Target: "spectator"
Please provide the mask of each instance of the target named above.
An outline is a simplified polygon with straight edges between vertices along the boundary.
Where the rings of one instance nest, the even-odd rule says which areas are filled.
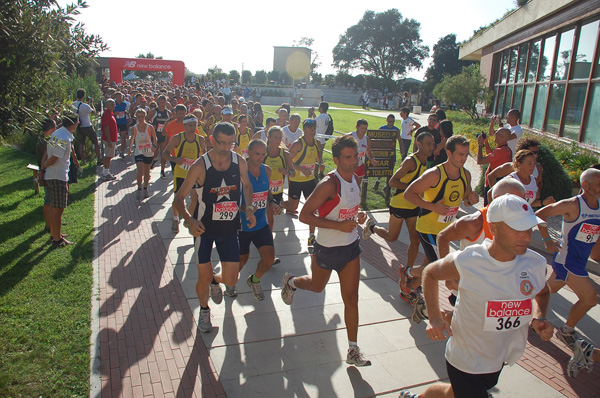
[[[50,233],[50,209],[49,192],[44,180],[44,171],[43,164],[46,158],[47,144],[50,137],[56,129],[56,124],[54,120],[47,118],[42,123],[42,133],[40,136],[36,145],[36,154],[38,165],[40,170],[38,177],[41,186],[43,184],[45,193],[43,211],[45,222],[45,230]]]
[[[497,147],[492,151],[488,141],[488,137],[482,134],[478,136],[478,143],[477,162],[479,165],[488,164],[485,175],[484,198],[484,206],[488,206],[488,192],[490,189],[488,178],[489,173],[506,162],[510,162],[512,158],[512,154],[507,144],[508,139],[510,136],[510,130],[504,128],[497,130],[494,136]],[[483,157],[483,149],[485,145],[487,156]]]
[[[102,179],[106,181],[117,179],[109,171],[111,160],[116,155],[116,146],[118,139],[117,121],[113,112],[115,108],[115,100],[109,99],[106,103],[106,108],[102,116],[101,121],[102,139],[104,147],[104,168],[102,174]]]
[[[94,148],[98,165],[100,164],[101,160],[100,148],[95,130],[91,123],[90,115],[96,113],[93,103],[93,99],[89,96],[88,103],[83,102],[87,92],[83,89],[79,89],[77,92],[77,100],[73,103],[73,107],[75,108],[80,120],[79,128],[77,129],[79,145],[79,153],[82,164],[86,165],[85,154],[85,142],[87,137],[90,140]]]

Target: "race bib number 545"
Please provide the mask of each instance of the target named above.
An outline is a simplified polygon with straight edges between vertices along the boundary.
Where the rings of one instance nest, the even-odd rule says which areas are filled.
[[[487,301],[486,306],[483,331],[492,332],[502,332],[519,328],[519,327],[528,325],[532,319],[532,299],[525,299],[523,300],[509,300]]]

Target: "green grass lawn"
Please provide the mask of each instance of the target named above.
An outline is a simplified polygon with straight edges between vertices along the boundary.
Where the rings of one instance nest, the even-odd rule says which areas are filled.
[[[90,357],[89,352],[93,243],[94,192],[94,166],[88,166],[78,184],[72,184],[69,204],[62,219],[69,223],[62,229],[76,245],[54,250],[49,242],[49,234],[44,232],[43,203],[43,187],[39,195],[34,193],[31,172],[24,167],[29,163],[36,163],[35,157],[0,145],[0,393],[1,397],[70,397],[89,396]]]
[[[386,119],[373,115],[368,115],[357,113],[350,109],[332,109],[327,113],[330,113],[334,121],[334,127],[336,131],[347,133],[355,131],[356,121],[361,118],[367,120],[370,129],[377,129],[386,123]],[[376,192],[372,188],[375,180],[371,179],[369,183],[369,189],[367,194],[366,209],[372,210],[377,209],[387,208],[385,201],[385,195],[383,191],[384,181],[381,182],[380,187]],[[299,113],[303,120],[308,116],[306,108],[300,108],[292,107],[292,113]],[[335,168],[331,154],[326,152],[324,157],[325,164],[331,168]],[[331,107],[340,107],[358,109],[362,111],[359,107],[339,104],[330,104]],[[280,107],[274,106],[262,106],[266,112],[274,112]],[[332,141],[328,139],[325,149],[330,151]],[[395,113],[397,118],[397,125],[399,128],[399,116],[397,112],[389,111],[389,113]],[[396,158],[400,159],[400,153],[398,150]],[[395,168],[396,169],[401,165],[397,162]],[[268,113],[264,117],[272,117]],[[326,171],[331,170],[326,168]]]

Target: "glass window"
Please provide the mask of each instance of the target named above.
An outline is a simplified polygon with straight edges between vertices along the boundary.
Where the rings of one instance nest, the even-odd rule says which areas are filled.
[[[574,65],[574,69],[572,77],[574,79],[588,79],[589,77],[591,66],[593,62],[593,54],[598,32],[599,21],[598,20],[582,26],[580,31],[576,55],[576,59]]]
[[[533,97],[535,86],[533,85],[528,85],[524,87],[524,92],[523,97],[524,97],[522,113],[521,121],[522,125],[529,126],[531,118],[531,109],[533,101]]]
[[[508,82],[512,84],[515,80],[517,62],[518,54],[518,47],[514,47],[510,49],[509,53],[510,55],[508,73]]]
[[[521,102],[523,87],[522,85],[515,85],[514,90],[514,95],[513,99],[512,108],[515,108],[521,110]]]
[[[539,84],[536,89],[536,97],[533,112],[533,116],[531,125],[534,128],[541,130],[542,128],[545,109],[548,92],[548,84]]]
[[[538,80],[543,81],[550,80],[550,76],[552,64],[554,59],[554,54],[555,38],[556,37],[552,36],[545,39],[544,48],[544,52],[540,62],[540,70]]]
[[[500,83],[504,83],[506,82],[507,70],[507,66],[509,53],[506,49],[503,53],[503,58],[501,66],[500,81]]]
[[[492,109],[492,111],[495,115],[495,111],[497,107],[498,100],[498,96],[499,86],[496,86],[494,89],[494,101]]]
[[[523,82],[524,80],[525,70],[527,57],[528,55],[529,43],[525,43],[520,46],[520,52],[518,64],[516,82]]]
[[[571,139],[577,141],[579,137],[579,131],[582,119],[582,115],[584,106],[587,84],[570,84],[569,87],[566,100],[566,113],[564,117],[564,125],[563,136]]]
[[[540,56],[540,52],[541,40],[538,40],[531,45],[531,51],[529,59],[529,64],[527,68],[527,81],[530,82],[535,81],[536,79],[537,70]]]
[[[505,116],[507,112],[511,109],[511,102],[513,90],[513,86],[511,85],[507,87],[505,99],[505,103],[502,111],[500,114],[504,116]]]
[[[498,100],[496,104],[495,113],[496,114],[501,114],[502,112],[503,102],[504,100],[505,86],[501,86],[499,87]]]
[[[574,29],[564,32],[560,35],[560,39],[558,51],[558,55],[553,80],[567,80],[568,78],[569,68],[571,60],[574,33]]]
[[[551,86],[549,108],[548,108],[546,124],[546,131],[552,134],[558,134],[559,130],[560,120],[562,111],[562,107],[564,99],[565,89],[566,84],[552,84]]]
[[[584,128],[584,134],[583,138],[584,142],[597,147],[600,147],[600,83],[596,83],[591,88],[592,92],[591,92],[589,108]]]

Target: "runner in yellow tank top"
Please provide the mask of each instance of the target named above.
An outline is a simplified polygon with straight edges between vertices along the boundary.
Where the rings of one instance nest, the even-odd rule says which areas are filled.
[[[184,181],[191,166],[205,151],[205,139],[196,133],[198,121],[194,115],[189,114],[184,117],[183,122],[185,131],[174,136],[169,142],[162,155],[168,160],[176,164],[173,171],[174,175],[174,191],[176,194]],[[172,233],[178,233],[179,229],[179,221],[178,212],[173,205],[173,212]],[[197,194],[192,190],[190,209],[194,209],[198,200]]]
[[[321,161],[317,145],[315,141],[316,131],[316,121],[313,119],[306,119],[303,124],[303,136],[290,146],[290,153],[292,157],[293,165],[296,171],[295,175],[290,177],[288,213],[296,214],[301,194],[306,200],[316,187],[315,165]],[[308,246],[312,247],[314,240],[314,236],[315,226],[311,225]]]
[[[287,208],[289,202],[283,200],[283,192],[284,180],[286,176],[294,175],[296,172],[293,167],[292,159],[288,150],[282,145],[283,132],[279,126],[272,126],[267,132],[267,155],[263,162],[271,168],[270,190],[274,200],[278,203],[281,208]],[[272,231],[274,220],[272,211],[267,211],[267,217]]]
[[[412,267],[416,260],[420,243],[420,239],[416,229],[417,217],[419,214],[419,208],[415,205],[404,198],[404,192],[407,187],[425,173],[427,158],[432,155],[435,148],[434,136],[429,133],[422,133],[417,138],[416,143],[417,151],[412,155],[405,159],[400,167],[390,179],[389,183],[391,188],[396,188],[396,193],[393,197],[390,203],[389,230],[377,225],[374,220],[370,219],[367,223],[362,232],[363,239],[367,241],[373,232],[388,241],[393,242],[397,240],[405,221],[408,230],[410,239],[410,243],[407,254],[407,266]],[[401,291],[399,296],[408,302],[408,293]]]
[[[463,167],[469,155],[469,142],[466,137],[459,135],[454,135],[447,140],[446,145],[447,161],[436,167],[429,170],[409,186],[404,193],[404,198],[411,203],[421,208],[421,214],[418,218],[416,227],[426,256],[423,266],[438,259],[436,238],[438,233],[455,220],[461,202],[470,207],[479,201],[479,197],[471,188],[471,174]],[[420,284],[420,277],[424,267],[408,268],[405,275],[407,290],[416,289]]]
[[[241,155],[245,158],[247,158],[248,152],[248,145],[251,140],[253,135],[252,130],[248,126],[248,121],[246,115],[240,115],[236,129],[236,141],[235,152]]]

